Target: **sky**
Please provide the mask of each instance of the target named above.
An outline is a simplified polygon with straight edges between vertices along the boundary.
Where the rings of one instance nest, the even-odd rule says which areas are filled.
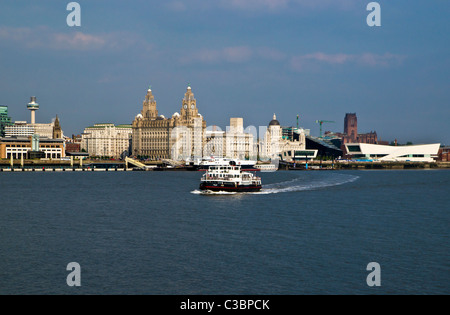
[[[97,123],[130,124],[141,110],[147,89],[151,86],[157,102],[159,113],[169,117],[180,110],[186,87],[190,84],[197,100],[197,106],[209,126],[217,125],[224,129],[229,123],[229,117],[243,117],[245,126],[267,126],[275,112],[282,126],[296,126],[296,117],[300,114],[300,126],[311,130],[312,135],[320,135],[317,120],[336,121],[324,125],[324,130],[343,132],[345,113],[357,113],[359,133],[377,131],[379,139],[389,141],[450,144],[450,2],[446,0],[415,1],[395,0],[377,1],[381,8],[381,27],[369,27],[366,21],[368,0],[162,0],[80,0],[81,27],[69,27],[66,22],[68,1],[54,0],[2,0],[0,4],[0,104],[8,106],[13,121],[31,120],[26,106],[31,96],[36,96],[41,107],[36,116],[37,122],[47,123],[58,114],[65,135],[80,134],[87,127]]]

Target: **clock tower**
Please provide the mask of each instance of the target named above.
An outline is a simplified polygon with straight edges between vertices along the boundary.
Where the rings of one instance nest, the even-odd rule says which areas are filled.
[[[191,122],[193,118],[199,118],[198,111],[196,104],[196,100],[194,97],[194,93],[193,95],[192,90],[190,84],[187,88],[187,91],[182,101],[181,116],[182,120],[184,120],[189,123],[190,122]]]
[[[144,101],[143,102],[143,107],[142,116],[147,119],[156,119],[158,116],[158,111],[156,107],[156,102],[154,97],[152,93],[151,87],[149,87],[149,88]]]

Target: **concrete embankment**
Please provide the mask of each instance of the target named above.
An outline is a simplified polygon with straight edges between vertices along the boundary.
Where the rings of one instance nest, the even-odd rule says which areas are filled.
[[[353,170],[380,170],[387,169],[385,170],[408,169],[450,169],[450,162],[436,162],[432,163],[420,162],[352,162],[312,161],[307,163],[285,164],[280,164],[280,170]]]
[[[77,160],[73,162],[65,160],[13,160],[12,166],[10,160],[5,160],[0,160],[0,172],[69,172],[73,171],[80,172],[85,172],[92,171],[96,172],[127,171],[191,171],[195,169],[191,167],[181,166],[174,167],[172,166],[164,166],[163,162],[159,161],[147,161],[143,163],[141,167],[122,161],[98,160],[84,160],[81,162]]]
[[[124,162],[120,161],[85,161],[80,165],[79,161],[73,164],[69,161],[65,161],[55,160],[51,161],[25,160],[22,165],[21,160],[14,160],[12,168],[10,160],[0,160],[0,172],[79,172],[96,171],[105,172],[118,171],[116,172],[138,170],[140,169],[131,167],[127,168]],[[311,161],[307,163],[303,162],[294,164],[280,163],[279,170],[374,170],[391,170],[414,169],[450,169],[450,162],[421,163],[415,162],[353,162]],[[145,163],[148,167],[145,171],[191,171],[196,169],[189,167],[162,167],[161,162]]]

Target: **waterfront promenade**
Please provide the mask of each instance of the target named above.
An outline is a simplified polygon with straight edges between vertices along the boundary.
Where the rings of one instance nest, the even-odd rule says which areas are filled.
[[[110,161],[86,160],[81,163],[77,161],[72,164],[70,161],[58,160],[38,161],[40,160],[24,160],[22,165],[22,160],[14,160],[11,168],[11,160],[0,160],[0,172],[68,172],[75,171],[79,172],[94,171],[119,171],[117,172],[143,170],[127,164],[123,161]],[[280,163],[279,168],[280,171],[300,171],[329,170],[377,170],[390,169],[394,170],[399,169],[450,169],[450,162],[418,163],[420,162],[365,162],[343,161],[309,161],[308,163],[304,162],[294,164]],[[145,162],[146,167],[145,171],[195,171],[194,167],[180,166],[174,167],[165,165],[162,161],[157,161],[153,162]]]

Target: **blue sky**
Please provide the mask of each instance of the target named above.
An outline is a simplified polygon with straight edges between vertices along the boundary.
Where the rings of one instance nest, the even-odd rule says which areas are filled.
[[[267,125],[275,112],[282,125],[295,125],[299,113],[302,125],[318,136],[319,126],[314,122],[319,119],[337,121],[325,126],[326,130],[342,132],[345,112],[357,112],[360,132],[376,130],[382,140],[421,143],[439,142],[450,144],[449,110],[450,98],[450,2],[446,0],[416,1],[379,1],[382,11],[382,26],[373,28],[366,26],[368,0],[216,0],[166,1],[80,0],[82,26],[70,28],[66,23],[68,1],[48,1],[2,0],[0,6],[0,104],[7,105],[13,120],[30,120],[26,105],[31,95],[36,95],[42,107],[37,114],[37,122],[47,122],[58,113],[66,135],[81,133],[85,127],[101,122],[130,123],[140,111],[148,86],[152,86],[160,114],[170,116],[181,108],[181,100],[189,82],[197,99],[197,104],[208,125],[227,126],[230,117],[244,117],[245,125]]]

